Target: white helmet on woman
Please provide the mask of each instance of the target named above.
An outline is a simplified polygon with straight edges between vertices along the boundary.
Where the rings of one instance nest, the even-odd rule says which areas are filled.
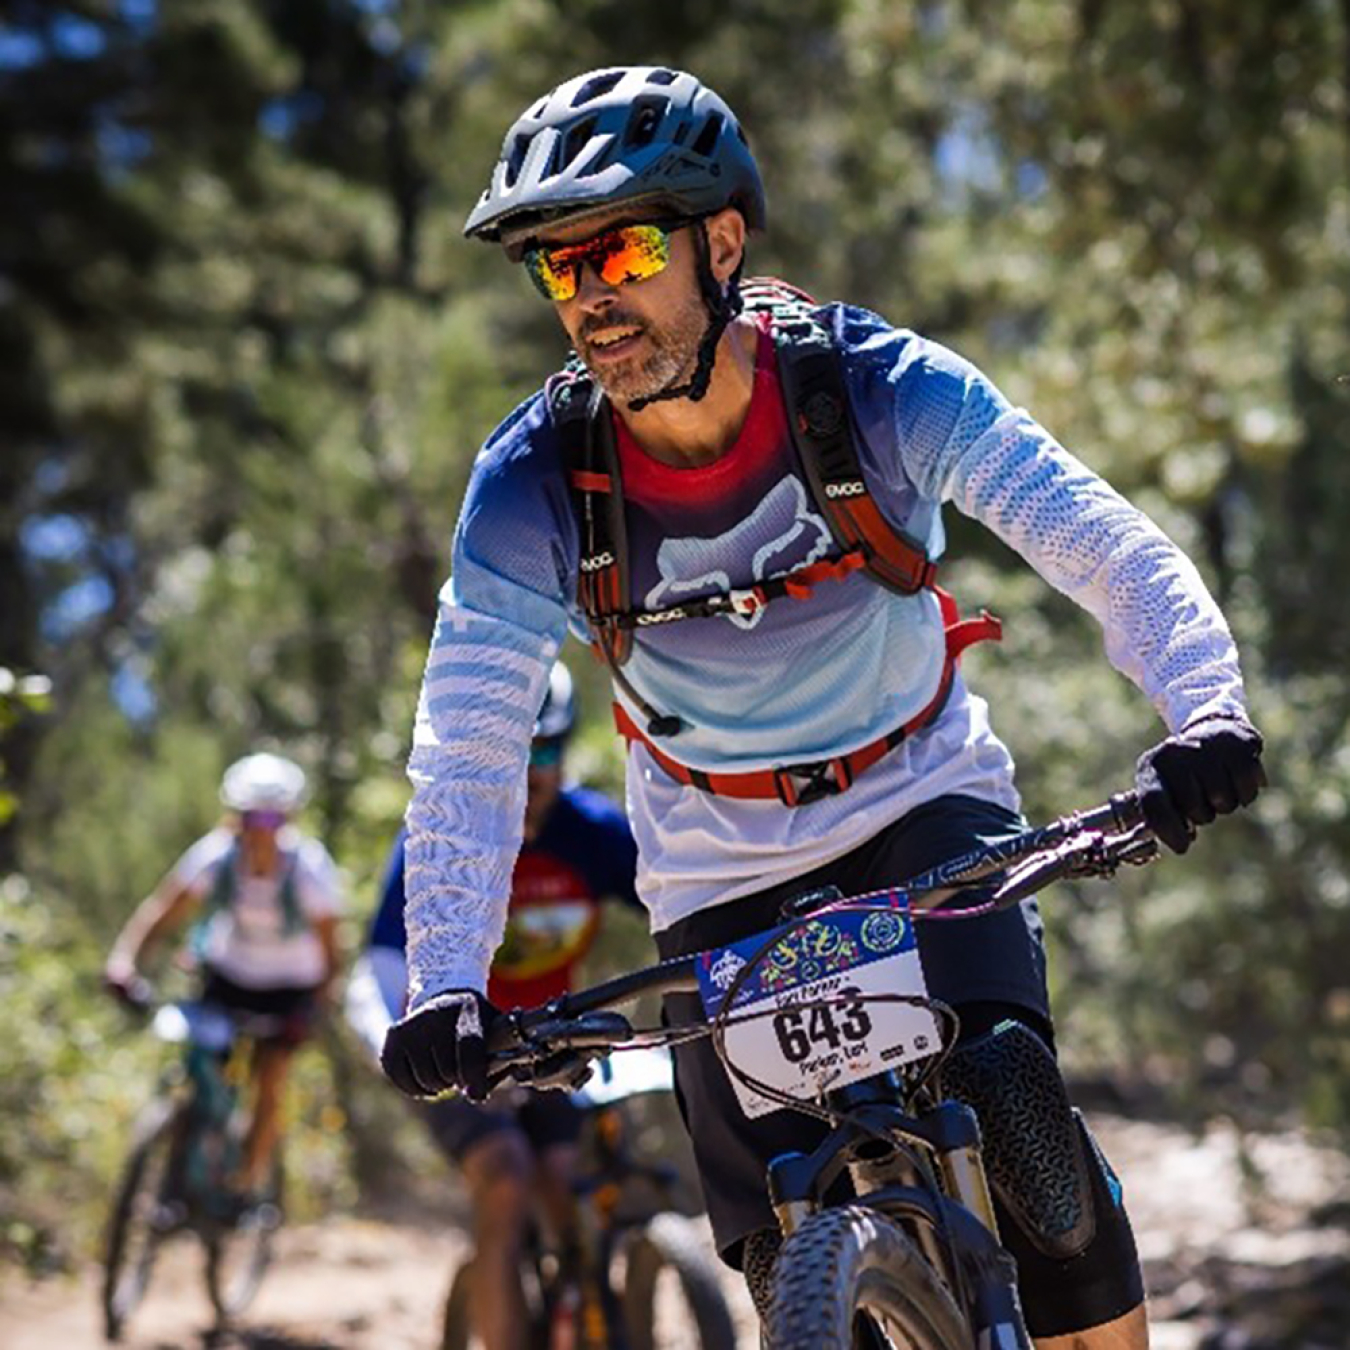
[[[239,812],[265,810],[293,813],[303,803],[306,787],[306,776],[300,766],[290,759],[267,752],[257,752],[238,760],[227,769],[223,777],[220,792],[221,801],[226,807]]]
[[[551,669],[548,685],[533,733],[535,738],[542,740],[564,739],[570,735],[575,724],[576,712],[573,680],[568,667],[558,660]]]

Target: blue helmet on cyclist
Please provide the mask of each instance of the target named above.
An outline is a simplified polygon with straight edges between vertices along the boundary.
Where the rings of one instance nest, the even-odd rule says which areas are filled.
[[[635,66],[592,70],[563,83],[525,110],[507,132],[491,181],[466,220],[465,235],[511,246],[538,224],[610,211],[617,206],[656,207],[694,218],[735,205],[752,231],[766,226],[766,201],[759,171],[737,119],[727,104],[693,75],[663,67]]]

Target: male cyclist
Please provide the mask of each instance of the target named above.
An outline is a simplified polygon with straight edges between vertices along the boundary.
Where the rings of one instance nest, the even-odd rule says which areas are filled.
[[[523,844],[512,875],[505,937],[491,966],[487,995],[497,1008],[532,1007],[571,988],[575,967],[590,947],[598,927],[600,901],[613,899],[640,906],[635,889],[636,847],[621,809],[599,793],[564,781],[564,753],[575,719],[572,679],[562,662],[554,665],[529,750]],[[537,1192],[557,1233],[568,1233],[580,1116],[568,1097],[560,1092],[516,1092],[481,1107],[460,1096],[423,1105],[427,1123],[441,1148],[460,1166],[470,1191],[475,1245],[473,1276],[474,1324],[486,1350],[517,1350],[526,1344],[527,1326],[519,1256]],[[347,997],[349,1019],[378,1056],[391,1022],[404,1013],[408,980],[405,956],[405,837],[401,832],[391,855],[366,954],[354,966]]]
[[[196,917],[198,924],[193,950],[204,977],[200,997],[206,1004],[275,1021],[275,1031],[258,1038],[252,1070],[254,1101],[240,1169],[231,1182],[243,1204],[264,1193],[280,1132],[283,1091],[293,1054],[309,1035],[317,1006],[325,999],[338,970],[337,924],[342,905],[337,867],[321,842],[302,834],[290,821],[304,800],[306,781],[303,769],[287,758],[261,751],[234,762],[224,774],[219,795],[227,813],[221,824],[191,846],[125,923],[105,963],[104,980],[109,990],[130,1001],[144,1001],[145,987],[138,966],[149,949]]]
[[[409,775],[416,786],[408,815],[410,1007],[385,1043],[385,1070],[408,1093],[483,1089],[486,970],[501,927],[518,827],[530,722],[567,623],[588,630],[613,670],[618,725],[629,742],[628,810],[639,847],[638,883],[663,957],[707,949],[772,928],[784,896],[830,882],[849,895],[883,887],[1020,825],[1011,758],[955,667],[961,647],[993,626],[960,622],[933,580],[947,501],[981,522],[1102,623],[1108,658],[1150,697],[1170,735],[1141,759],[1137,777],[1147,819],[1168,847],[1184,852],[1196,827],[1252,801],[1264,780],[1232,638],[1193,565],[1161,532],[957,354],[860,309],[773,292],[770,306],[740,310],[746,236],[767,225],[761,177],[732,110],[688,73],[644,67],[588,72],[547,93],[516,121],[465,232],[504,247],[551,302],[581,364],[522,405],[487,441],[471,479],[426,675]],[[1055,1062],[1039,920],[1032,905],[972,921],[919,926],[928,989],[961,1013],[963,1037],[950,1068],[980,1112],[1005,1241],[1017,1258],[1024,1315],[1040,1346],[1097,1349],[1147,1344],[1141,1275],[1118,1185],[1070,1112]],[[816,1124],[788,1111],[747,1119],[706,1039],[677,1050],[677,1084],[719,1247],[761,1297],[775,1229],[762,1178],[769,1159],[819,1138]]]

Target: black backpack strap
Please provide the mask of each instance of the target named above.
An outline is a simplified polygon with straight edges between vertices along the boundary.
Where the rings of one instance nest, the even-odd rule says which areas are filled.
[[[550,382],[548,396],[580,532],[579,585],[578,598],[592,632],[593,642],[613,665],[623,665],[631,651],[632,633],[611,621],[628,608],[629,566],[626,523],[617,450],[608,406],[598,385],[587,376],[565,373]]]
[[[787,319],[774,325],[780,379],[789,416],[790,433],[813,496],[842,553],[861,552],[867,572],[881,585],[902,594],[913,594],[933,584],[937,569],[923,545],[886,519],[871,494],[862,473],[841,359],[827,328],[814,317]]]
[[[598,385],[585,373],[570,367],[550,381],[547,393],[580,532],[578,600],[586,616],[594,645],[609,667],[614,681],[646,716],[648,734],[662,737],[676,735],[684,725],[677,716],[662,713],[644,701],[621,671],[632,650],[633,626],[620,621],[628,615],[630,581],[626,518],[616,441],[609,407]]]

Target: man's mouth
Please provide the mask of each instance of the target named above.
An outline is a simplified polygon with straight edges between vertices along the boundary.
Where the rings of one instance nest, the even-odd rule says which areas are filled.
[[[643,330],[639,325],[622,325],[605,328],[586,336],[587,345],[591,352],[603,359],[616,358],[628,352],[642,336]]]

